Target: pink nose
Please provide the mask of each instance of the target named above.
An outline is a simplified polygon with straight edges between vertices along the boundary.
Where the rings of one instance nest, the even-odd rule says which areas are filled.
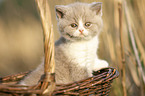
[[[79,29],[79,31],[82,35],[84,30],[83,29]]]

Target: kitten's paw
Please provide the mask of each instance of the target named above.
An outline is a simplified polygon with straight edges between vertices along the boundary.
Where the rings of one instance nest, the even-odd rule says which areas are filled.
[[[93,71],[95,71],[99,70],[103,68],[105,68],[109,66],[108,62],[104,60],[97,60],[94,66]]]

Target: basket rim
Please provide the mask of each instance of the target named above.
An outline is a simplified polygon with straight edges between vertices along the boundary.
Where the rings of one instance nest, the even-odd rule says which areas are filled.
[[[56,87],[53,93],[54,94],[61,94],[59,93],[68,94],[76,94],[77,96],[78,92],[77,94],[70,91],[77,90],[82,90],[86,88],[90,88],[88,87],[94,88],[91,86],[94,86],[98,84],[99,86],[99,84],[112,83],[112,80],[118,77],[119,75],[119,73],[116,68],[110,67],[106,67],[108,68],[104,68],[94,72],[94,74],[98,74],[95,76],[89,77],[83,80],[82,80],[75,82],[67,84],[56,84]],[[10,84],[11,85],[7,84],[0,84],[0,91],[1,89],[0,94],[1,92],[4,93],[6,92],[11,93],[16,93],[16,94],[18,93],[23,94],[28,93],[41,94],[43,90],[35,89],[31,89],[32,87],[30,89],[30,87],[26,89],[20,88],[23,87],[29,87],[27,86],[20,85]],[[13,76],[18,76],[22,74],[22,73],[14,75]],[[0,80],[3,80],[1,79],[7,77],[8,79],[8,76],[7,76],[3,77],[2,76]],[[25,75],[29,73],[30,72],[25,72]],[[11,77],[12,75],[8,75]],[[97,81],[94,83],[92,82]],[[99,73],[102,72],[104,73]],[[111,86],[110,84],[109,87]],[[95,89],[98,90],[100,89]],[[102,78],[104,79],[101,79]],[[16,88],[17,87],[19,88]],[[9,90],[10,89],[12,90]]]

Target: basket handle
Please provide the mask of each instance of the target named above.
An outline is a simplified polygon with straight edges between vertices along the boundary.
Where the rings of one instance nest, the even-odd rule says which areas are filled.
[[[48,1],[46,0],[35,0],[38,7],[39,13],[40,11],[40,16],[42,24],[44,35],[44,50],[45,54],[44,75],[44,80],[43,78],[41,89],[44,89],[43,94],[50,94],[54,91],[55,87],[54,71],[55,67],[54,54],[54,45],[53,30],[51,19],[51,14],[50,9],[48,3]]]

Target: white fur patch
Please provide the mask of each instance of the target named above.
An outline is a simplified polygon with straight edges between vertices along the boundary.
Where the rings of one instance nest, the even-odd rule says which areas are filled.
[[[94,58],[97,58],[96,52],[98,47],[98,37],[96,37],[88,41],[75,42],[73,43],[69,46],[68,47],[66,51],[68,55],[69,58],[73,58],[73,59],[72,61],[76,63],[77,61],[78,66],[84,67],[86,66],[90,67],[89,65],[93,63],[95,63]]]

